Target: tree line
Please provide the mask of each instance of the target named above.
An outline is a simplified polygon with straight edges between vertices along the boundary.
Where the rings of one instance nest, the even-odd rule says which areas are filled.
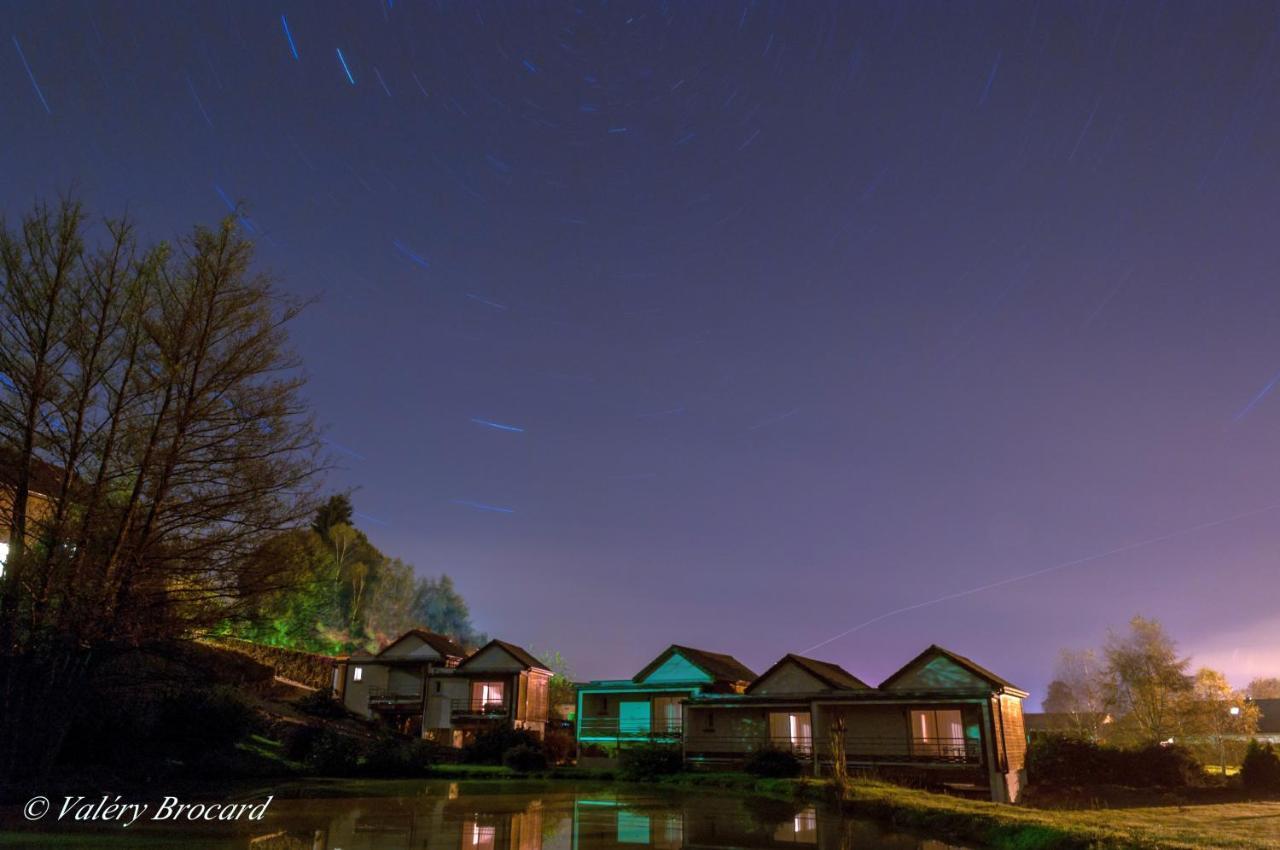
[[[488,640],[471,623],[468,605],[446,573],[436,577],[418,577],[413,567],[398,558],[385,556],[353,522],[353,505],[346,494],[333,495],[318,507],[308,527],[289,530],[265,542],[262,556],[286,567],[288,579],[279,589],[258,596],[250,607],[221,623],[216,632],[270,645],[327,653],[347,652],[356,649],[374,650],[411,628],[425,628],[451,637],[464,646],[477,647]]]
[[[1222,759],[1227,741],[1236,742],[1256,732],[1260,711],[1252,700],[1267,692],[1268,680],[1255,680],[1248,692],[1234,689],[1222,672],[1205,667],[1192,670],[1191,660],[1178,652],[1176,643],[1157,620],[1135,616],[1124,631],[1111,631],[1099,649],[1062,650],[1042,706],[1045,711],[1059,715],[1066,722],[1063,731],[1078,737],[1125,746],[1144,746],[1173,740],[1188,745],[1207,761]]]

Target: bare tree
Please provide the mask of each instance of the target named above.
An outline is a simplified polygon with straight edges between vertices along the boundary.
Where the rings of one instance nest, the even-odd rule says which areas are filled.
[[[0,460],[9,470],[9,557],[0,591],[0,777],[23,766],[46,767],[56,753],[75,687],[96,659],[117,649],[197,633],[247,605],[285,580],[269,560],[256,556],[270,536],[303,523],[312,510],[312,484],[319,469],[315,426],[300,393],[304,379],[287,345],[286,327],[303,305],[284,297],[268,278],[251,272],[252,249],[229,219],[216,229],[198,228],[175,247],[141,248],[128,222],[107,222],[102,248],[85,248],[85,216],[77,203],[66,201],[56,210],[39,206],[16,231],[0,231]]]
[[[1041,706],[1046,711],[1064,716],[1070,734],[1089,740],[1098,740],[1107,717],[1106,697],[1107,689],[1107,671],[1104,663],[1095,651],[1063,649],[1055,666],[1055,677]]]

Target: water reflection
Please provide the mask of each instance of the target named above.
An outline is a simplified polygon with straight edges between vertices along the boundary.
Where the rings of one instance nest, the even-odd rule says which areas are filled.
[[[824,850],[960,850],[949,844],[885,832],[873,824],[836,817],[821,808],[767,800],[727,798],[709,793],[679,795],[620,793],[609,791],[553,790],[534,793],[503,793],[483,788],[459,793],[457,785],[447,788],[433,787],[419,795],[404,797],[282,801],[269,818],[272,829],[248,838],[252,850],[621,850],[701,848],[812,848]]]

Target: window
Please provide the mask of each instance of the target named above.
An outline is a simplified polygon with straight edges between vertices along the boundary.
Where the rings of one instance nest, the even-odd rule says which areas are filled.
[[[9,544],[6,542],[0,542],[0,577],[2,577],[4,573],[4,568],[7,558],[9,550]]]
[[[363,675],[363,667],[354,667],[352,670],[352,680],[356,682],[362,681]]]
[[[715,711],[708,710],[703,712],[704,721],[703,724],[703,732],[715,732]]]
[[[961,711],[956,709],[931,710],[912,710],[910,716],[913,754],[918,755],[947,758],[964,757],[966,753],[966,740]]]
[[[769,714],[769,742],[771,746],[792,751],[799,754],[808,754],[812,747],[812,730],[810,712],[774,712]]]
[[[653,720],[656,731],[665,733],[678,734],[682,727],[682,704],[683,696],[676,696],[670,697],[661,696],[653,698]]]
[[[496,827],[492,825],[482,825],[474,821],[469,824],[470,829],[464,828],[464,834],[469,840],[468,846],[472,848],[480,848],[480,850],[493,850],[496,844]]]
[[[437,694],[441,693],[442,685],[438,680],[435,684],[435,691]]]
[[[471,701],[473,710],[487,712],[499,710],[504,707],[504,683],[500,681],[490,681],[486,682],[474,682],[472,686]]]

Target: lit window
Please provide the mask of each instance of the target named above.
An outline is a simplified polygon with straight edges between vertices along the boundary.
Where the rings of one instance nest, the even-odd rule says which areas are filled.
[[[363,674],[363,667],[354,667],[352,674],[352,679],[357,682],[362,680]]]
[[[4,567],[9,551],[9,546],[7,542],[0,542],[0,576],[3,576],[4,572]]]

